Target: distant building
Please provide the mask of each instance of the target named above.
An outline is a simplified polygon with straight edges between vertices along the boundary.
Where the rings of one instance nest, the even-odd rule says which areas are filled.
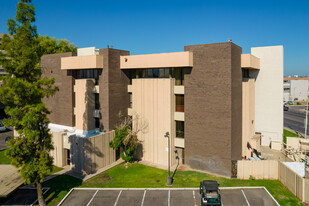
[[[308,99],[309,91],[309,77],[285,77],[284,80],[283,84],[284,88],[283,93],[283,97],[284,101],[293,101],[298,100],[303,101]]]
[[[46,55],[42,56],[42,64],[43,74],[49,77],[54,77],[59,90],[53,97],[45,101],[47,106],[52,112],[49,117],[52,124],[50,129],[64,133],[69,130],[79,137],[84,140],[96,134],[95,130],[105,133],[114,130],[119,122],[119,112],[125,115],[140,117],[139,125],[147,125],[146,129],[138,134],[142,144],[137,156],[142,160],[166,167],[168,162],[168,151],[172,151],[171,160],[172,164],[176,163],[174,150],[178,151],[182,163],[186,164],[194,168],[228,176],[233,174],[234,162],[243,158],[253,156],[254,149],[258,150],[260,145],[281,144],[283,128],[282,92],[283,70],[283,46],[260,47],[252,48],[250,54],[242,54],[242,48],[231,42],[224,43],[184,46],[184,52],[137,55],[132,55],[127,51],[110,48],[101,49],[89,48],[78,49],[77,55],[73,53],[66,53]],[[72,161],[65,161],[79,149],[78,155],[73,158],[85,158],[79,140],[74,144],[67,141],[68,137],[54,134],[54,141],[58,142],[56,148],[60,153],[54,153],[55,164],[61,166],[68,164],[72,167]],[[86,153],[86,159],[93,157],[104,160],[104,147],[102,154]],[[168,140],[163,135],[169,131],[171,142],[171,150],[168,149]],[[96,139],[92,144],[101,145],[103,140]],[[133,128],[138,126],[134,123]]]

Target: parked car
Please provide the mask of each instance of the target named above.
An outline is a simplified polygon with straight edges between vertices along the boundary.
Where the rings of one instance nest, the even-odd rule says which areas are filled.
[[[203,180],[205,181],[200,182],[200,186],[201,202],[201,206],[211,206],[209,205],[216,206],[221,206],[221,196],[219,192],[219,184],[215,181],[207,180]]]
[[[6,127],[4,126],[2,122],[0,122],[0,132],[6,131]]]
[[[284,111],[288,111],[289,109],[289,107],[285,106],[283,107]]]
[[[288,101],[287,104],[292,105],[295,103],[292,101]]]

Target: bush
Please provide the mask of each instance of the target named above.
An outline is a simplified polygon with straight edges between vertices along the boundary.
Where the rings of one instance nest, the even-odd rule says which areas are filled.
[[[256,178],[254,176],[250,175],[249,180],[255,180]]]

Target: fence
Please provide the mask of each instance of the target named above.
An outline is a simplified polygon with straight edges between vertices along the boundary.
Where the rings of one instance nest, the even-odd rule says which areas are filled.
[[[279,163],[279,181],[283,184],[296,196],[301,200],[304,202],[309,202],[309,179],[307,178],[303,178],[297,174],[280,161]]]
[[[249,179],[251,175],[257,179],[277,179],[293,193],[297,197],[304,202],[309,203],[309,178],[303,178],[297,174],[289,168],[283,163],[276,160],[265,160],[257,161],[241,160],[237,162],[237,178],[242,179]]]
[[[257,179],[278,179],[278,161],[274,160],[253,161],[247,160],[240,160],[242,161],[237,161],[237,178],[242,179],[249,179],[251,175],[252,176]]]

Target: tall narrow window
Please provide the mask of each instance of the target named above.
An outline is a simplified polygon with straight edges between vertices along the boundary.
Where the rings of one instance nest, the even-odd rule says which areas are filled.
[[[179,112],[184,112],[184,95],[175,95],[176,99],[176,111]]]
[[[176,80],[176,85],[184,85],[184,69],[182,68],[175,68],[174,71],[174,77]]]
[[[184,138],[184,121],[176,121],[176,137],[179,138]]]
[[[99,94],[97,93],[95,93],[95,109],[98,110],[100,109]]]
[[[132,108],[132,101],[133,103],[132,98],[132,93],[129,93],[129,108]]]
[[[95,118],[95,128],[98,129],[100,128],[100,119],[99,118]]]

